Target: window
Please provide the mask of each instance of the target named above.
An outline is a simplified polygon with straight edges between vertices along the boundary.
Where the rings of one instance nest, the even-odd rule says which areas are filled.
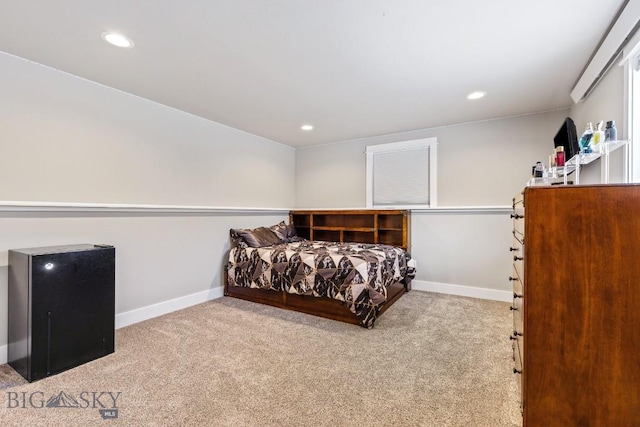
[[[367,207],[433,207],[437,206],[437,138],[426,138],[415,140],[368,146],[366,152],[367,193],[366,197]]]
[[[628,137],[630,141],[629,170],[628,182],[640,183],[640,53],[636,53],[629,61],[627,65],[628,69],[629,106],[628,117]]]

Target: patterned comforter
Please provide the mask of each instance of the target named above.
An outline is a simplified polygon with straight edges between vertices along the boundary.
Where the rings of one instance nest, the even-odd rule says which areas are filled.
[[[406,283],[415,276],[414,264],[409,254],[400,248],[379,244],[341,243],[302,240],[302,241],[257,248],[233,247],[229,253],[228,272],[229,285],[275,290],[298,294],[332,298],[343,301],[358,318],[363,326],[371,329],[380,309],[387,299],[387,287],[396,282]]]

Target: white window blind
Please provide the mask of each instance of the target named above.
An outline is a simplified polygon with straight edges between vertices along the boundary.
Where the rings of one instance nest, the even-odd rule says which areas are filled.
[[[367,207],[405,207],[409,206],[424,207],[436,207],[436,138],[424,139],[377,145],[367,147]]]

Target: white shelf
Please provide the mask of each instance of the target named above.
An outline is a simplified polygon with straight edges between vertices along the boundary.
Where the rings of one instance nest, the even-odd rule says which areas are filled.
[[[626,140],[615,140],[617,141],[603,142],[599,144],[600,148],[600,152],[578,153],[566,162],[564,166],[559,167],[555,167],[548,171],[548,176],[540,178],[531,178],[528,183],[527,186],[561,184],[568,184],[567,176],[575,171],[575,184],[579,184],[580,174],[580,166],[589,164],[598,159],[603,157],[605,170],[604,175],[604,183],[608,183],[609,179],[609,154],[617,149],[626,145],[630,141]]]

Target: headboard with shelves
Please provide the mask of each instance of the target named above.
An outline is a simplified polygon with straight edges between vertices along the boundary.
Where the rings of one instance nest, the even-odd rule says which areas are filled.
[[[318,240],[344,242],[371,243],[379,243],[401,247],[406,250],[410,250],[410,210],[296,210],[290,212],[290,223],[295,225],[298,236],[311,240]]]

